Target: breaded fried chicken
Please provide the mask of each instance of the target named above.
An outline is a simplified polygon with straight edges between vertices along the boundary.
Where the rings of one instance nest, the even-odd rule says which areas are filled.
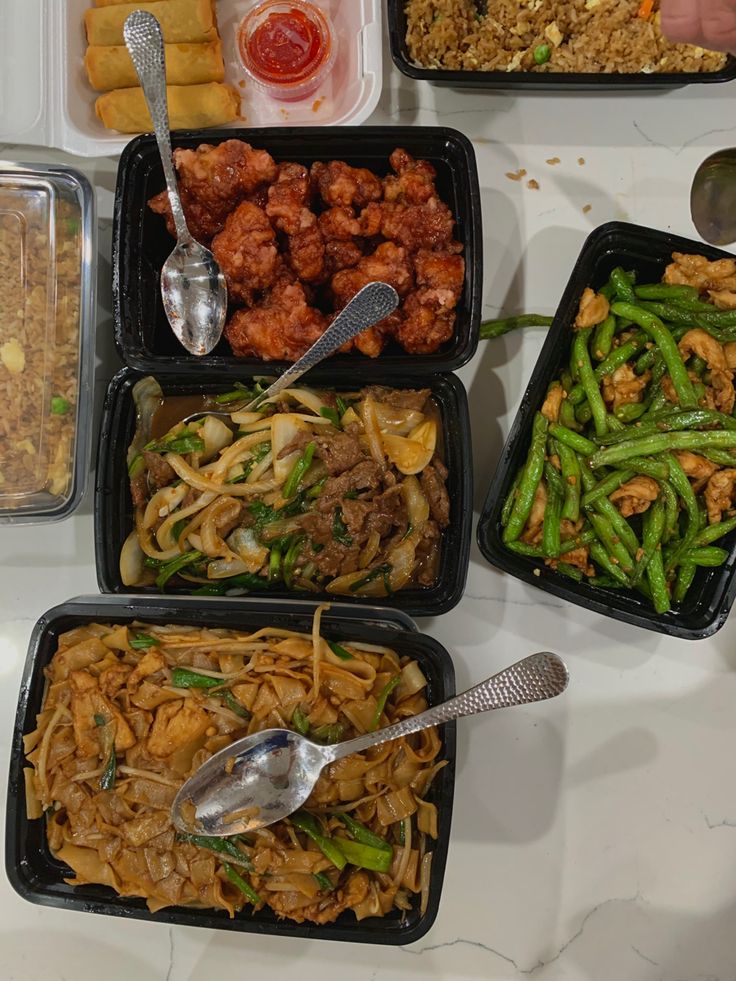
[[[270,154],[263,150],[256,150],[246,143],[233,139],[214,146],[204,143],[194,150],[177,148],[173,154],[184,211],[192,234],[197,240],[207,243],[223,228],[227,216],[240,202],[263,186],[277,179],[277,166]],[[167,192],[163,191],[148,201],[150,209],[165,217],[170,234],[175,235]]]
[[[229,216],[222,231],[212,240],[212,251],[227,281],[229,300],[238,302],[251,303],[253,291],[267,288],[274,283],[279,261],[276,243],[276,236],[266,213],[251,202],[244,201]]]
[[[226,325],[224,333],[237,357],[257,357],[267,361],[279,359],[294,361],[301,357],[326,329],[327,321],[323,314],[308,305],[303,286],[280,278],[261,304],[250,309],[237,310]]]
[[[384,200],[388,202],[404,202],[412,204],[421,204],[436,196],[436,191],[434,182],[436,175],[434,167],[427,161],[416,161],[404,149],[398,148],[390,155],[390,163],[397,176],[389,175],[384,180]]]
[[[330,206],[363,207],[372,201],[380,201],[383,190],[381,180],[369,170],[362,168],[354,168],[342,161],[332,161],[328,163],[316,162],[311,167],[311,176],[324,202]]]

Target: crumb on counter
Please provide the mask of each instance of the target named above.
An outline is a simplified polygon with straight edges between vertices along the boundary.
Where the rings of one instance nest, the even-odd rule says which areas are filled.
[[[541,570],[537,567],[536,566],[533,570],[533,574],[537,577],[541,576]]]
[[[557,156],[550,158],[545,161],[547,165],[553,166],[557,165],[561,163],[561,159]]]
[[[537,190],[541,188],[537,180],[531,178],[527,183],[527,188],[533,190]]]
[[[577,161],[580,166],[582,166],[586,164],[585,158],[581,157],[579,157]]]
[[[589,203],[585,205],[584,205],[582,209],[583,214],[588,214],[592,209],[592,205]]]
[[[506,172],[505,176],[510,180],[517,181],[521,181],[523,177],[525,177],[527,173],[526,169],[521,168],[515,172]]]

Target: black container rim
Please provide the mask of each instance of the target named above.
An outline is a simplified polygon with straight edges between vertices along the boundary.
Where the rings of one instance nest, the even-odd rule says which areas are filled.
[[[21,833],[31,823],[25,815],[24,760],[23,736],[33,719],[32,688],[38,676],[42,646],[62,621],[82,623],[112,617],[124,622],[143,619],[213,623],[238,629],[238,624],[275,615],[295,624],[312,616],[318,602],[251,599],[246,606],[226,599],[209,598],[205,605],[191,599],[129,595],[75,597],[46,611],[35,624],[31,634],[22,677],[14,725],[6,805],[5,874],[16,893],[28,902],[43,906],[138,919],[155,923],[190,926],[288,938],[334,940],[357,943],[406,946],[421,939],[432,928],[439,910],[451,830],[454,790],[456,750],[456,722],[443,724],[442,743],[448,763],[441,771],[443,794],[439,832],[433,848],[429,906],[414,925],[404,929],[399,923],[395,932],[386,932],[383,918],[320,925],[273,919],[222,918],[217,912],[172,906],[151,914],[142,901],[117,896],[106,886],[69,887],[69,892],[57,893],[33,883],[27,847],[21,843]],[[418,631],[412,620],[401,611],[374,607],[359,610],[337,603],[322,615],[322,623],[327,630],[356,629],[384,640],[388,637],[405,639],[436,674],[440,701],[455,695],[454,665],[447,649],[435,639]],[[64,879],[61,863],[57,880]]]
[[[575,314],[579,299],[595,260],[639,241],[652,261],[674,252],[697,253],[713,258],[736,258],[733,254],[672,233],[625,222],[612,221],[597,227],[586,238],[562,296],[546,339],[535,365],[503,448],[488,490],[477,527],[476,538],[480,551],[489,563],[514,577],[576,605],[608,617],[648,630],[687,640],[703,639],[716,633],[725,623],[736,596],[736,541],[731,547],[731,556],[720,569],[702,570],[700,574],[719,584],[718,602],[687,624],[683,613],[675,610],[663,615],[640,605],[640,598],[629,590],[611,591],[575,583],[550,570],[542,570],[534,560],[513,554],[503,546],[500,534],[500,512],[511,483],[511,463],[522,442],[528,447],[528,435],[534,413],[542,403],[543,395],[559,364],[561,351],[569,351],[568,332]]]
[[[452,403],[457,415],[453,423],[457,431],[457,440],[446,440],[445,448],[449,471],[448,486],[454,516],[450,524],[454,546],[447,549],[437,584],[428,588],[397,591],[387,605],[417,618],[441,615],[456,607],[463,595],[469,570],[472,526],[472,491],[473,471],[470,450],[470,424],[466,390],[455,374],[437,374],[417,379],[420,384],[430,388],[435,396],[440,388]],[[110,382],[105,398],[99,439],[95,483],[94,531],[97,578],[101,593],[116,594],[126,591],[119,578],[117,553],[112,555],[115,543],[110,540],[111,514],[117,509],[110,500],[112,479],[110,473],[113,462],[111,446],[115,433],[122,390],[146,375],[126,367],[119,370]],[[162,384],[189,386],[200,384],[218,386],[226,390],[232,380],[202,371],[198,380],[188,376],[160,376]],[[327,365],[315,368],[310,374],[312,381],[340,385],[346,372]],[[349,385],[362,384],[363,373],[356,368],[350,375]],[[172,591],[168,594],[155,594],[142,587],[141,596],[163,595],[184,596],[192,594]],[[358,610],[363,609],[363,601],[357,596],[348,604]],[[245,378],[264,373],[243,368],[241,375]],[[397,375],[381,379],[388,384],[396,384]],[[451,420],[442,416],[446,432]],[[375,380],[366,375],[365,384],[375,384]],[[324,602],[331,602],[331,597],[325,593]],[[273,596],[278,597],[280,593],[274,589]],[[401,387],[413,387],[405,382]]]
[[[171,135],[173,147],[240,139],[278,154],[275,146],[303,141],[310,147],[324,148],[327,156],[334,156],[329,147],[337,141],[352,143],[358,148],[378,139],[386,140],[386,159],[393,148],[404,145],[409,152],[416,148],[417,140],[436,140],[454,148],[465,172],[461,175],[446,161],[456,194],[463,199],[463,213],[453,215],[464,227],[465,299],[458,307],[467,322],[464,332],[443,346],[449,349],[429,355],[412,355],[403,351],[385,352],[377,358],[354,355],[334,355],[331,360],[336,369],[371,368],[379,375],[409,371],[417,375],[457,370],[469,362],[477,351],[482,314],[483,260],[482,208],[476,155],[472,142],[461,131],[445,126],[372,126],[238,128],[177,131]],[[158,154],[153,134],[143,134],[133,138],[122,151],[118,166],[113,212],[112,255],[112,281],[114,336],[116,347],[123,363],[137,370],[166,374],[198,373],[203,366],[232,375],[256,367],[256,359],[237,359],[234,355],[212,354],[199,359],[183,352],[178,356],[149,353],[138,336],[132,343],[128,323],[129,298],[123,286],[121,268],[125,251],[126,200],[131,193],[132,162],[143,148]],[[280,374],[290,366],[287,361],[257,361],[261,369]]]
[[[418,65],[411,59],[406,42],[406,17],[403,0],[388,0],[388,25],[391,57],[398,70],[409,78],[442,85],[478,88],[522,89],[560,92],[571,89],[605,93],[612,90],[637,91],[682,87],[693,84],[710,84],[733,81],[736,77],[736,57],[729,55],[725,66],[717,72],[651,73],[575,73],[492,70],[484,71],[433,69]]]

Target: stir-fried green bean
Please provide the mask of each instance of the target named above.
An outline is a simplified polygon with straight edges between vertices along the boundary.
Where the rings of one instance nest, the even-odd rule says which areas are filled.
[[[532,443],[525,467],[521,477],[516,497],[503,536],[505,542],[514,541],[519,537],[529,517],[531,511],[534,498],[544,467],[545,449],[548,426],[548,420],[538,412],[533,422]]]

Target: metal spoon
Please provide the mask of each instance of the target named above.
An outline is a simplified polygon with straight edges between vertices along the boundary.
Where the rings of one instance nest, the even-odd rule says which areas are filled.
[[[394,287],[382,282],[374,282],[363,287],[350,301],[316,342],[268,388],[245,406],[236,411],[251,410],[290,386],[309,370],[331,355],[347,342],[386,317],[396,309],[399,299]],[[214,410],[205,410],[191,414],[181,421],[186,424],[208,414],[229,419],[230,412]]]
[[[182,345],[193,355],[204,356],[216,346],[222,335],[227,311],[227,292],[225,279],[212,253],[193,238],[188,228],[179,195],[172,157],[168,114],[163,40],[160,25],[152,14],[139,10],[129,14],[124,25],[124,39],[138,75],[151,117],[163,167],[178,242],[161,270],[161,293],[165,312],[174,333]]]
[[[361,752],[389,741],[462,716],[549,699],[564,691],[568,683],[568,671],[563,661],[555,654],[543,652],[529,656],[463,693],[419,714],[377,731],[334,745],[320,745],[295,732],[282,729],[265,730],[236,741],[215,754],[181,787],[172,805],[173,822],[179,830],[221,837],[250,832],[284,818],[301,807],[309,796],[324,766],[351,754]]]
[[[691,216],[696,229],[703,239],[713,245],[722,246],[736,242],[736,147],[715,152],[705,159],[698,168],[692,183],[690,199]]]

